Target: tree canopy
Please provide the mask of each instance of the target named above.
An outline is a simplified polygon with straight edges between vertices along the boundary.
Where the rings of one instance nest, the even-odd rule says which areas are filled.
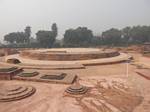
[[[56,23],[53,23],[50,30],[39,30],[36,34],[36,38],[34,38],[35,41],[34,42],[30,41],[33,40],[33,38],[31,38],[31,28],[32,27],[28,26],[24,29],[24,32],[14,32],[7,34],[4,36],[4,40],[13,45],[14,45],[15,42],[18,45],[16,46],[30,47],[28,46],[49,48],[52,47],[88,47],[105,45],[112,46],[122,46],[134,44],[142,44],[146,42],[150,42],[150,26],[135,26],[131,27],[127,26],[127,27],[121,29],[113,28],[107,30],[101,33],[103,34],[95,36],[94,37],[92,30],[91,30],[86,27],[79,27],[75,29],[69,29],[65,31],[64,38],[61,40],[56,42],[56,38],[58,34],[58,30],[57,25]]]
[[[38,42],[41,46],[42,47],[48,47],[46,48],[52,47],[56,39],[57,35],[57,26],[55,22],[54,24],[52,24],[51,30],[53,31],[49,31],[41,30],[36,33],[36,38]]]
[[[24,31],[25,33],[25,42],[30,43],[31,31],[31,27],[29,26],[27,26]]]
[[[6,41],[12,44],[13,43],[29,43],[30,42],[31,30],[30,26],[27,26],[24,31],[25,32],[13,32],[5,35],[4,37],[4,41]]]
[[[65,45],[80,46],[84,46],[90,43],[93,37],[93,35],[92,31],[85,27],[79,27],[76,29],[72,29],[66,30],[65,34],[64,35],[64,39],[63,40]]]
[[[102,37],[105,44],[112,45],[119,45],[121,41],[121,31],[117,29],[112,28],[112,29],[106,31],[102,33]]]
[[[142,44],[146,42],[150,42],[150,26],[135,26],[131,27],[126,27],[120,30],[116,29],[113,28],[102,33],[102,43],[106,45],[120,45],[135,44]]]

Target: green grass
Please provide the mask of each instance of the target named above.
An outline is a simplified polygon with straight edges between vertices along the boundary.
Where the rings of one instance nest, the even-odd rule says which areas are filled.
[[[33,77],[38,75],[40,73],[36,72],[24,72],[20,74],[17,76],[24,77]]]
[[[61,80],[65,78],[66,74],[62,73],[64,74],[58,75],[45,75],[40,78],[42,79],[46,79],[57,80]]]
[[[17,67],[13,67],[9,68],[0,68],[0,72],[9,72],[17,69]]]

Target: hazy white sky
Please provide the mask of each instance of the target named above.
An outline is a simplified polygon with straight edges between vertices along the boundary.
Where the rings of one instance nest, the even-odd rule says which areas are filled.
[[[34,33],[41,29],[45,29],[46,30],[50,29],[52,23],[55,22],[57,23],[59,30],[59,38],[64,36],[63,35],[65,30],[69,28],[75,28],[79,26],[86,26],[94,31],[95,34],[99,34],[103,31],[110,28],[114,27],[116,28],[120,28],[130,25],[128,26],[139,25],[150,25],[150,0],[0,0],[0,39],[2,39],[5,34],[10,32],[23,31],[26,25],[30,25],[32,28],[33,37],[34,35],[35,37]]]

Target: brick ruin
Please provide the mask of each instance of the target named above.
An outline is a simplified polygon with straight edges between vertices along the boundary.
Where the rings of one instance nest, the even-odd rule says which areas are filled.
[[[15,67],[12,67],[8,68],[0,68],[0,79],[3,80],[12,80],[13,79],[13,75],[14,76],[23,71],[23,70],[24,69]]]

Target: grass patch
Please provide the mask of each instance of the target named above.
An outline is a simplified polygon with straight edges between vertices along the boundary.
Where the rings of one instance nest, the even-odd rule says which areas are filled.
[[[40,78],[43,79],[47,79],[56,80],[60,80],[64,79],[67,74],[63,73],[60,75],[45,75]]]
[[[38,75],[40,73],[36,72],[24,72],[20,74],[17,76],[24,77],[33,77]]]
[[[13,71],[17,69],[17,67],[12,67],[10,68],[0,68],[0,72],[9,72]]]

